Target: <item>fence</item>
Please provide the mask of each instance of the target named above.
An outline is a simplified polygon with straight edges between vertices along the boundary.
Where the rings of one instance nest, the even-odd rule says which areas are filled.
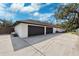
[[[14,28],[10,27],[6,27],[8,28],[0,28],[0,34],[9,34],[14,31]]]

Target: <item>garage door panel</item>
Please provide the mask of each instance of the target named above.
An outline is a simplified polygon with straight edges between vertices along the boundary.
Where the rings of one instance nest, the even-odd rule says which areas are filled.
[[[31,36],[40,35],[44,34],[44,27],[34,26],[30,26],[29,24],[28,29],[28,36]]]
[[[46,34],[48,34],[53,33],[53,29],[51,28],[46,28]]]

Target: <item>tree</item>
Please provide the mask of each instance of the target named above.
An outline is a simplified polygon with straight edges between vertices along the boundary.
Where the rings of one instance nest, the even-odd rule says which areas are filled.
[[[65,27],[64,28],[68,31],[72,31],[78,28],[79,28],[79,14],[78,10],[79,4],[75,3],[73,4],[61,5],[58,9],[58,10],[55,14],[55,16],[57,20],[64,20],[66,22],[63,23]]]
[[[0,19],[0,26],[3,27],[8,27],[13,25],[13,24],[12,20]]]

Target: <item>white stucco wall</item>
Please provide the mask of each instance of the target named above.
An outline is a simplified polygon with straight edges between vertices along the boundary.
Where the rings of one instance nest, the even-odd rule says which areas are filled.
[[[21,23],[15,26],[15,31],[19,36],[20,38],[24,38],[28,37],[28,24]]]
[[[56,28],[53,28],[53,33],[56,33]]]
[[[46,26],[44,26],[44,35],[46,35]]]

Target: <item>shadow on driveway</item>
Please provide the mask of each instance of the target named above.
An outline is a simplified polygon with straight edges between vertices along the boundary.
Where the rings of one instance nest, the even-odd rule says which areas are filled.
[[[64,33],[57,33],[55,34],[50,34],[44,35],[34,36],[26,38],[23,39],[18,37],[13,37],[11,34],[11,40],[14,51],[16,51],[22,49],[26,47],[32,46],[33,45],[44,41],[52,38],[60,35]]]

